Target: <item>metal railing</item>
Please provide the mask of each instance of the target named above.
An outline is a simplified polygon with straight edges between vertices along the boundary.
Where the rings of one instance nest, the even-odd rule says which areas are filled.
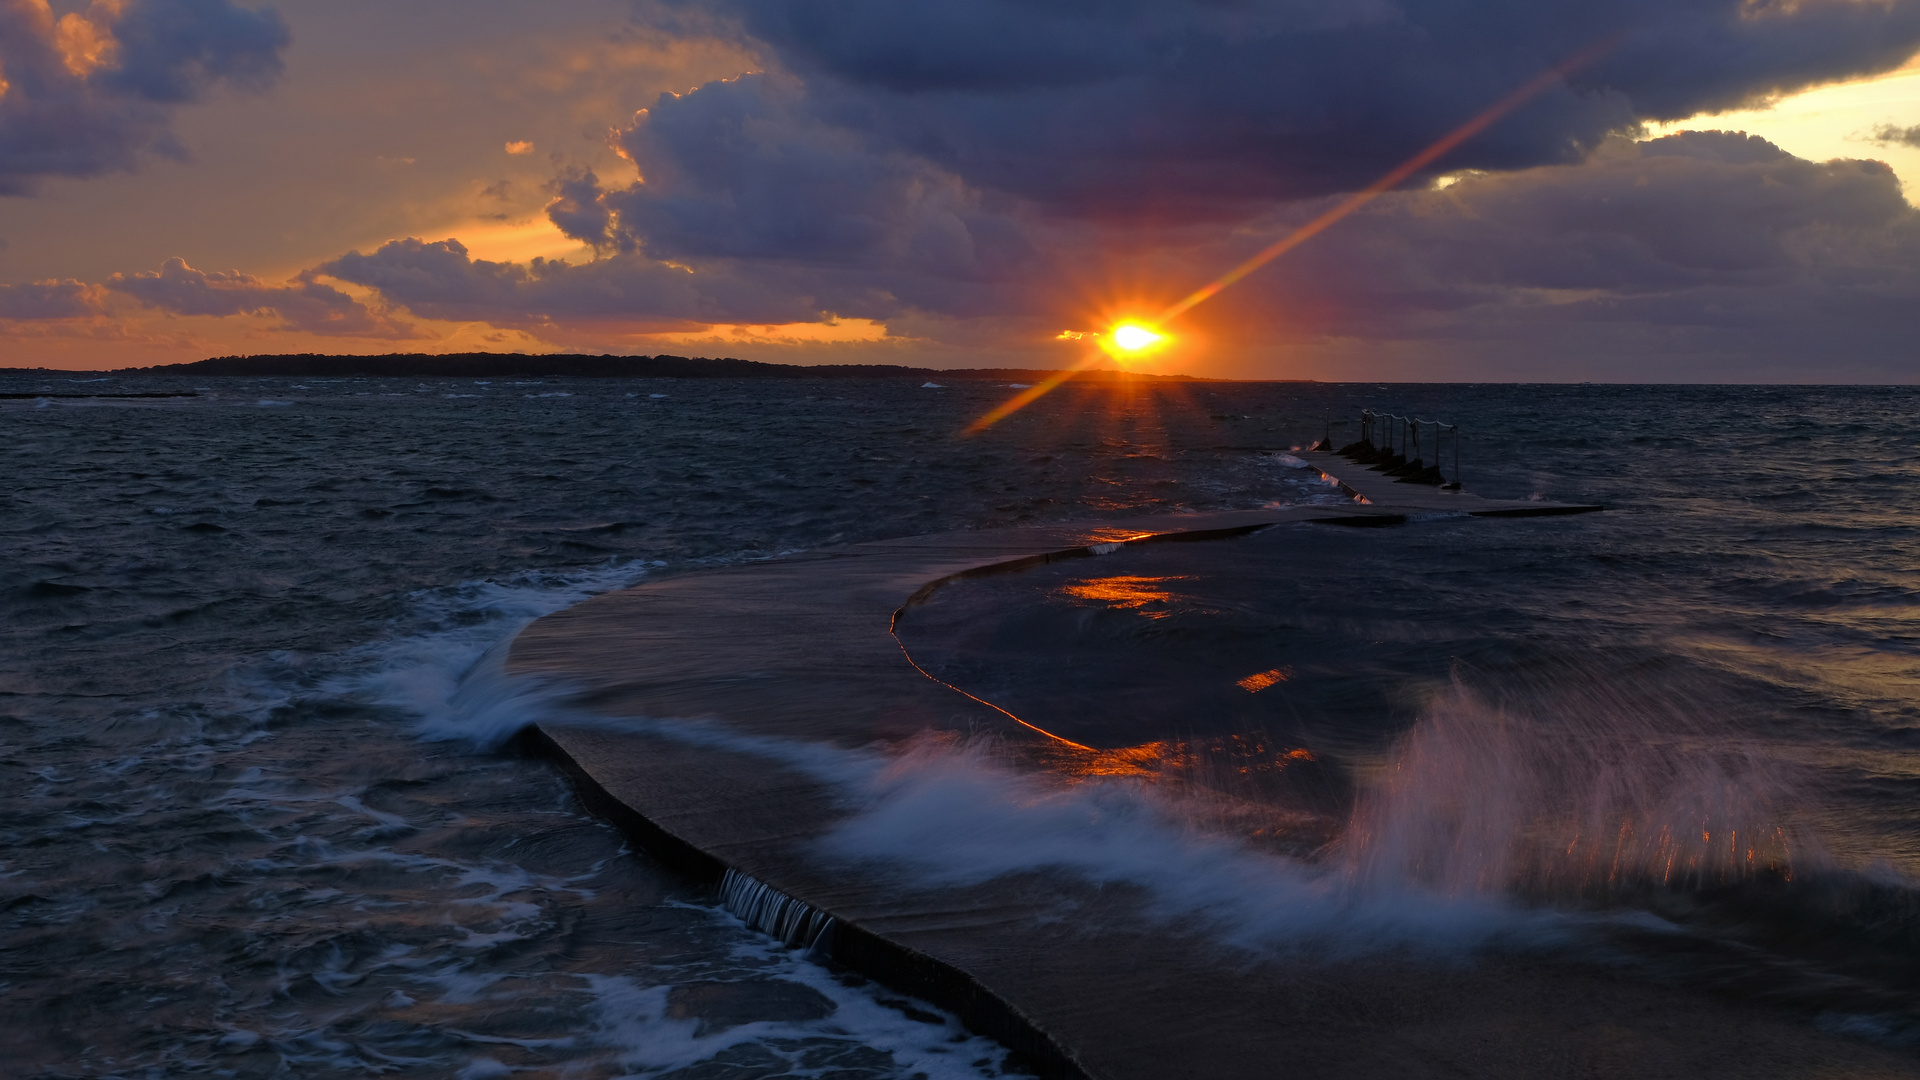
[[[1431,484],[1449,490],[1461,490],[1461,436],[1458,424],[1368,409],[1361,412],[1359,440],[1336,451],[1345,456],[1380,468],[1387,474],[1407,482]],[[1430,427],[1434,462],[1430,466],[1424,458],[1423,430]],[[1451,438],[1452,466],[1450,479],[1441,467]],[[1325,444],[1331,449],[1330,436]]]

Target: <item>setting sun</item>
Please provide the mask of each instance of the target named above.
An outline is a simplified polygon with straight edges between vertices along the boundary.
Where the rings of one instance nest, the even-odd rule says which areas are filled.
[[[1117,349],[1127,352],[1137,352],[1150,347],[1164,340],[1164,335],[1135,324],[1122,324],[1114,329],[1111,336],[1113,344]]]

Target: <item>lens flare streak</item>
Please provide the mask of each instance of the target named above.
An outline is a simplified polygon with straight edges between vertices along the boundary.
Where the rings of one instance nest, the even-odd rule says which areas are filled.
[[[1460,126],[1360,190],[1349,195],[1323,213],[1162,311],[1151,325],[1162,327],[1358,210],[1469,140],[1521,105],[1616,47],[1625,35],[1616,34],[1601,40],[1527,81]],[[1096,361],[1091,357],[1072,368],[1055,374],[985,414],[962,431],[963,436],[975,435],[1048,393]],[[1127,352],[1143,346],[1129,345],[1118,336],[1129,330],[1148,335],[1143,344],[1155,344],[1164,336],[1131,323],[1114,330],[1114,345]]]
[[[1523,84],[1485,110],[1361,190],[1350,195],[1325,212],[1163,311],[1157,321],[1162,324],[1182,315],[1288,251],[1340,221],[1470,139],[1525,102],[1611,49],[1618,38],[1609,38],[1582,51]]]

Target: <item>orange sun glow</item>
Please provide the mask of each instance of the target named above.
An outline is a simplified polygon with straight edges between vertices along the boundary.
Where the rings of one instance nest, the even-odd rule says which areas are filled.
[[[1132,353],[1143,351],[1163,341],[1166,336],[1138,324],[1126,323],[1115,327],[1110,336],[1113,347],[1123,352]]]

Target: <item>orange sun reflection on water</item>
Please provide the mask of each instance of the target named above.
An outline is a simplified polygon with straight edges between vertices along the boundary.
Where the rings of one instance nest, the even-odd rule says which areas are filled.
[[[1152,605],[1169,603],[1178,594],[1161,586],[1168,582],[1185,580],[1185,576],[1156,577],[1129,575],[1117,575],[1108,577],[1091,579],[1062,586],[1059,592],[1076,599],[1094,601],[1111,608],[1136,611],[1150,618],[1163,618],[1171,612],[1139,610]]]
[[[1276,668],[1253,674],[1237,681],[1236,685],[1251,693],[1256,693],[1290,679],[1292,675],[1291,669],[1283,668]]]
[[[1270,746],[1263,738],[1242,735],[1218,738],[1200,742],[1184,740],[1161,740],[1112,749],[1055,746],[1047,761],[1056,771],[1080,778],[1129,777],[1153,781],[1191,780],[1206,772],[1248,776],[1277,773],[1297,764],[1317,760],[1309,749]]]

